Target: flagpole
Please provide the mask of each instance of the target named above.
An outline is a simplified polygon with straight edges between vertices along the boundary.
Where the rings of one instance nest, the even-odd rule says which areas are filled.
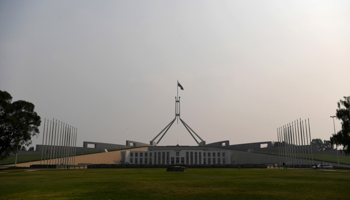
[[[178,87],[179,84],[177,79],[177,93],[176,104],[177,106],[176,113],[177,125],[178,123],[178,114],[177,116],[178,112],[178,99],[179,99],[178,95],[178,91],[179,85]]]
[[[177,100],[178,98],[178,87],[179,87],[177,83]],[[178,81],[177,82],[178,84]]]

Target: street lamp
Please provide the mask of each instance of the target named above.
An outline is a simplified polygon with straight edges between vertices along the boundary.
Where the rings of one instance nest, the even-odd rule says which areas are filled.
[[[334,132],[334,134],[336,134],[335,123],[334,118],[337,116],[331,116],[329,117],[333,118]],[[337,145],[336,145],[337,158],[338,164],[338,168],[339,166],[339,161],[338,152]]]

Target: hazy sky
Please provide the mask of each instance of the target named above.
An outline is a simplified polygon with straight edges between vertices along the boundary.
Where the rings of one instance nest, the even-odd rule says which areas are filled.
[[[312,138],[329,139],[333,131],[333,123],[330,116],[334,115],[339,99],[350,95],[350,1],[294,1],[202,1],[77,1],[21,1],[1,0],[0,5],[0,89],[9,92],[15,101],[21,99],[34,103],[36,112],[43,118],[58,119],[78,128],[78,146],[82,146],[82,141],[92,141],[121,144],[125,144],[125,140],[133,140],[148,143],[174,118],[174,104],[177,79],[185,89],[179,92],[181,99],[181,118],[208,143],[229,139],[231,144],[277,140],[277,128],[299,118],[305,119],[310,118]],[[159,145],[192,145],[196,144],[182,124],[174,124]],[[41,143],[42,134],[33,140],[34,145]],[[340,130],[340,122],[336,120],[336,129]]]

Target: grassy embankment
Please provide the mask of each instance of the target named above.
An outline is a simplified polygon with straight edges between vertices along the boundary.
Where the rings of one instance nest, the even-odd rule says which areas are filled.
[[[29,162],[34,161],[40,161],[41,159],[41,153],[39,153],[37,154],[17,155],[17,163]],[[0,165],[4,165],[13,164],[15,163],[15,155],[12,155],[7,158],[3,160],[0,161]],[[93,150],[82,152],[78,152],[76,155],[76,156],[85,155],[91,154],[105,152],[101,150],[97,150],[91,149]],[[109,152],[116,151],[132,149],[132,146],[131,148],[127,148],[117,149],[108,150]]]
[[[50,170],[34,171],[12,170],[0,170],[0,199],[107,199],[151,199],[155,200],[160,199],[242,199],[319,199],[349,199],[350,193],[348,186],[350,182],[350,171],[330,171],[298,169],[191,169],[187,172],[165,172],[165,169],[86,169],[84,170]]]
[[[328,162],[332,162],[337,163],[337,155],[325,154],[313,154],[313,158],[315,161],[315,163],[317,163],[321,161]],[[350,156],[345,156],[345,154],[339,154],[339,163],[348,164],[350,164]],[[253,151],[256,153],[266,154],[273,155],[279,155],[275,152],[261,151]],[[300,156],[299,154],[296,156]],[[301,156],[302,158],[302,155]]]

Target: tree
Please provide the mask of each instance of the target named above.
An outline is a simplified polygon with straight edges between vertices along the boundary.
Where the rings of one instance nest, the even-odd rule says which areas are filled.
[[[333,148],[330,140],[326,140],[322,141],[321,139],[317,138],[316,139],[312,139],[311,144],[312,146],[316,146],[319,151],[321,151],[332,150]]]
[[[312,146],[316,146],[319,151],[322,151],[323,149],[323,143],[321,139],[317,138],[318,139],[312,139],[311,144]]]
[[[28,151],[34,151],[34,147],[33,146],[29,148]]]
[[[344,97],[344,100],[340,100],[338,103],[338,108],[336,111],[336,115],[337,119],[341,120],[342,128],[340,131],[335,134],[334,133],[330,139],[332,145],[337,144],[335,145],[340,145],[344,148],[342,150],[346,155],[350,153],[350,96],[347,97]]]
[[[26,147],[24,146],[23,146],[19,149],[22,151],[27,151]]]
[[[15,153],[24,145],[29,146],[31,143],[31,137],[37,135],[39,131],[38,127],[40,126],[41,122],[40,118],[34,110],[34,104],[21,100],[16,101],[12,103],[12,96],[8,92],[0,90],[0,160],[4,159],[9,156],[11,152]]]
[[[283,142],[274,142],[273,145],[275,147],[280,147],[285,145],[286,144],[283,140]]]
[[[333,145],[332,145],[330,140],[324,140],[322,148],[324,149],[322,150],[332,150],[333,149]]]

